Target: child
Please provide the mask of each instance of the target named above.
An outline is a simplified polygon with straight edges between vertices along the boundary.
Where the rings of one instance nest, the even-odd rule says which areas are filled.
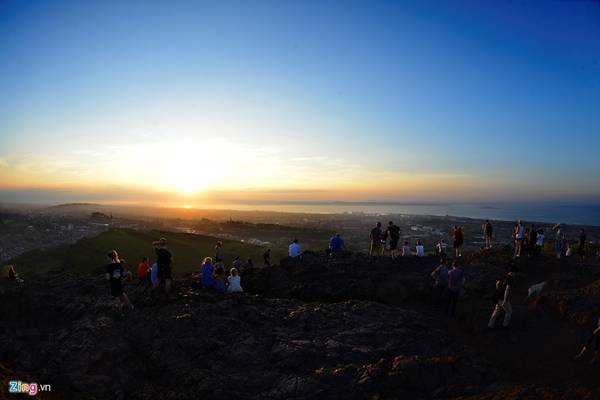
[[[230,271],[230,275],[227,280],[228,281],[228,285],[227,290],[229,293],[238,292],[243,292],[243,288],[241,286],[241,277],[240,277],[236,268],[231,268]]]
[[[224,275],[224,270],[222,264],[223,263],[217,263],[216,265],[215,263],[214,276],[214,286],[213,286],[216,291],[220,293],[225,293],[227,292],[226,283]]]
[[[411,254],[411,250],[408,241],[405,241],[403,246],[402,249],[402,255],[403,257],[410,256]]]

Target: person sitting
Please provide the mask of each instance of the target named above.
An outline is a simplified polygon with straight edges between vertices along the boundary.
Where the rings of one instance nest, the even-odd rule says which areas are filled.
[[[329,248],[331,254],[335,254],[339,253],[344,250],[345,250],[345,246],[344,242],[339,233],[336,233],[335,236],[330,239]]]
[[[214,273],[214,269],[212,263],[212,258],[206,257],[203,262],[201,269],[201,280],[203,288],[213,288],[215,284],[215,280],[213,275]]]
[[[156,283],[158,278],[158,268],[157,263],[154,263],[151,268],[150,271],[150,278],[151,284],[153,288],[156,287]]]
[[[253,262],[251,258],[248,258],[243,266],[243,270],[246,271],[254,267]]]
[[[140,282],[150,282],[150,274],[151,268],[150,264],[149,259],[148,257],[143,257],[141,261],[139,263],[137,268],[137,272],[138,278]]]
[[[298,239],[294,239],[292,243],[289,246],[289,257],[294,258],[299,257],[301,253],[300,245],[298,243]]]
[[[417,241],[415,255],[418,257],[423,257],[425,256],[424,247],[421,241]]]
[[[236,256],[233,262],[232,263],[233,268],[235,268],[239,271],[241,271],[242,265],[242,263],[239,256]]]
[[[216,263],[215,265],[213,277],[214,277],[214,284],[213,286],[216,291],[220,293],[226,293],[227,291],[226,283],[225,279],[223,266],[222,263]]]
[[[402,256],[404,257],[412,255],[411,249],[408,241],[405,241],[403,246],[402,249]]]
[[[227,290],[228,293],[239,292],[243,292],[243,290],[241,286],[241,277],[240,277],[236,268],[231,268],[230,271],[230,275],[227,279],[228,283]]]

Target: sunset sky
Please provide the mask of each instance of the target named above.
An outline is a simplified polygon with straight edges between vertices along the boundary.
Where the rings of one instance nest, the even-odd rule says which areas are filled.
[[[600,201],[600,3],[595,1],[246,1],[8,1],[0,1],[0,200],[36,202],[98,201],[201,204],[205,202],[252,200],[303,200],[494,201],[499,200]]]

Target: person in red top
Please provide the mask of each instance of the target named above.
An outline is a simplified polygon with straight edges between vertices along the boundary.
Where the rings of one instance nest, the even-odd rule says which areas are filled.
[[[150,262],[148,257],[143,257],[141,261],[139,262],[137,270],[138,279],[141,281],[147,281],[149,282],[151,266],[150,267]]]

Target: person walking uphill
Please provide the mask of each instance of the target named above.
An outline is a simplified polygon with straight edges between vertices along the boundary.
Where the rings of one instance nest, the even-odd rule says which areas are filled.
[[[448,272],[447,261],[445,257],[440,260],[440,265],[431,273],[431,277],[432,277],[434,281],[433,292],[433,303],[436,308],[441,308],[441,301],[445,291],[448,287]]]
[[[513,282],[513,277],[512,272],[509,272],[503,280],[496,283],[496,291],[494,295],[495,308],[494,309],[488,324],[488,328],[493,328],[496,320],[501,312],[504,311],[504,320],[502,325],[505,329],[509,326],[512,314],[512,306],[510,301],[511,295],[511,289]]]
[[[172,278],[172,254],[167,247],[167,239],[163,237],[157,241],[153,242],[153,244],[157,258],[156,265],[157,263],[157,279],[154,286],[155,289],[159,288],[163,281],[165,285],[165,292],[170,293]]]
[[[106,278],[109,283],[111,296],[114,298],[119,300],[118,306],[121,313],[122,313],[123,304],[133,310],[134,306],[131,304],[127,295],[123,290],[122,285],[122,279],[124,275],[124,270],[116,250],[112,250],[107,255],[109,263],[106,267]]]
[[[389,221],[387,231],[387,233],[390,239],[390,253],[393,260],[397,257],[398,247],[398,243],[400,239],[400,228],[391,221]]]
[[[381,255],[382,250],[381,241],[382,232],[381,227],[381,222],[377,222],[375,227],[370,231],[370,237],[369,235],[370,243],[370,248],[369,255],[375,260],[377,256]]]
[[[458,268],[455,259],[452,263],[451,268],[448,274],[448,301],[446,307],[446,313],[450,318],[454,318],[457,304],[460,294],[464,286],[465,278],[462,269]]]

